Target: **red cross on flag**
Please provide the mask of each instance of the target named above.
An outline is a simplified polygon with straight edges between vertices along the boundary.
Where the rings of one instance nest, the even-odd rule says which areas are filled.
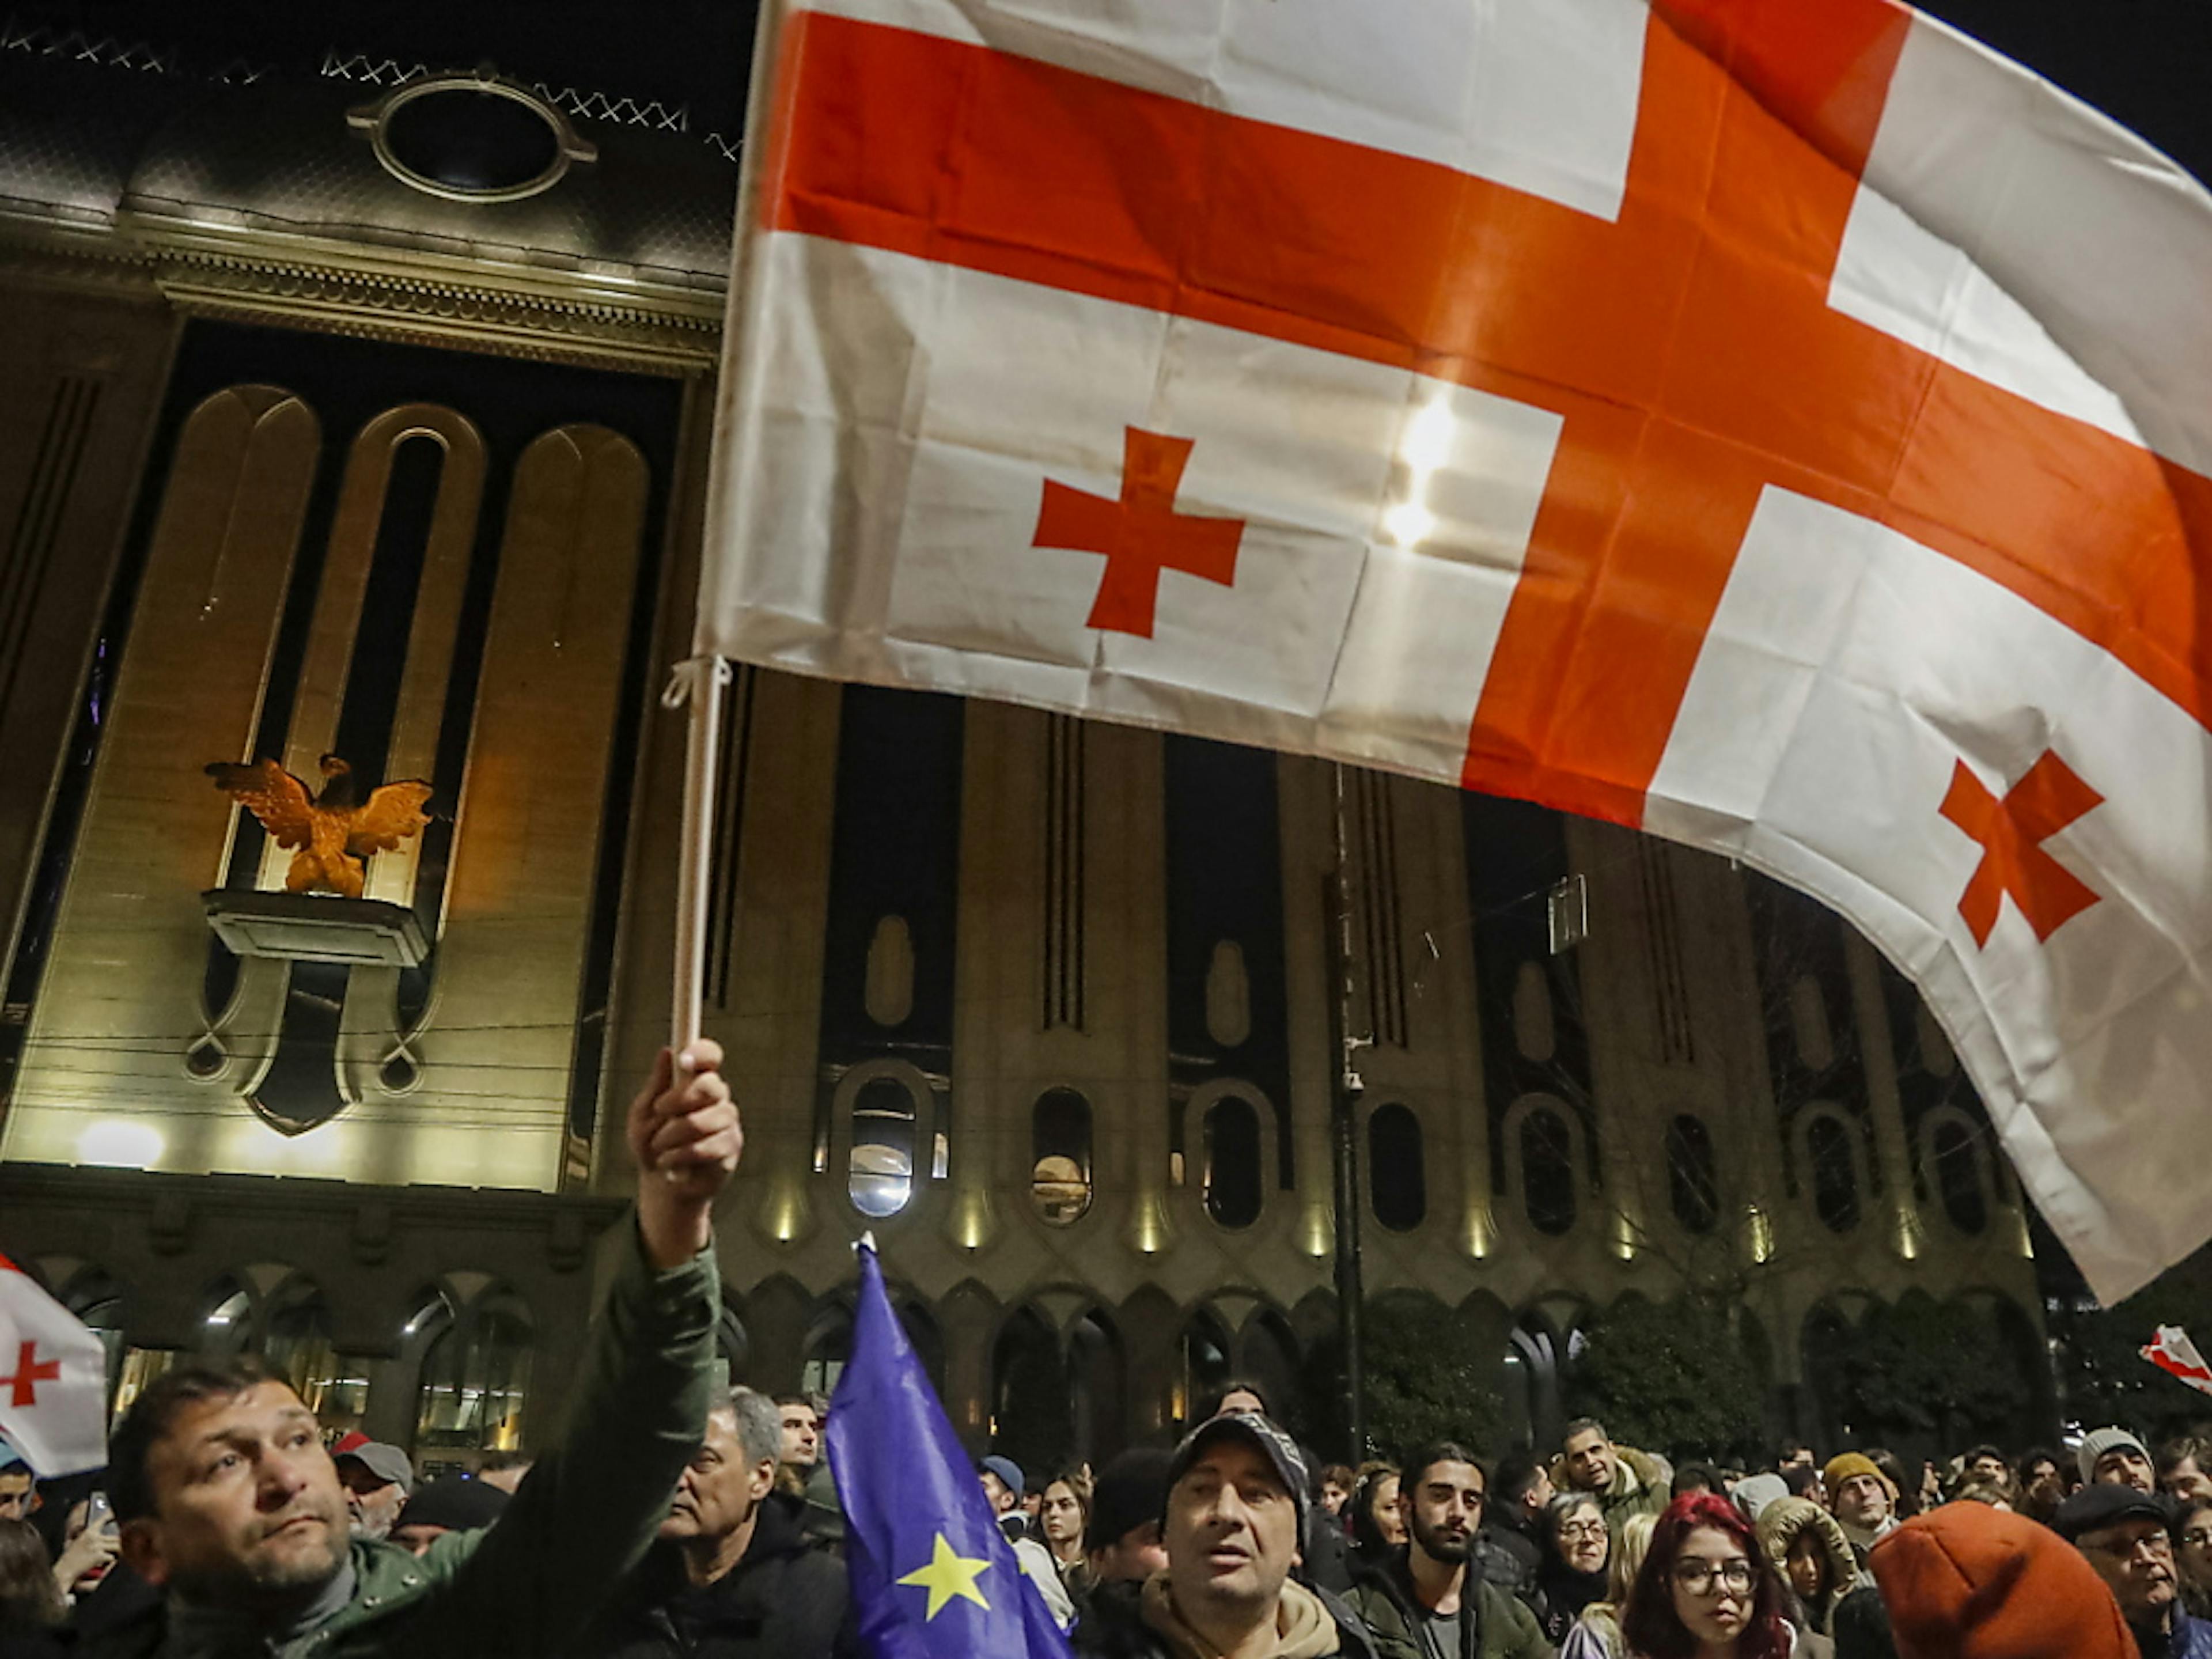
[[[2212,1226],[2212,826],[2200,533],[2212,538],[2212,198],[2160,155],[2029,74],[1890,0],[1400,0],[1382,15],[1343,0],[790,0],[769,20],[697,637],[698,651],[848,679],[922,685],[1311,753],[1553,804],[1737,856],[1842,909],[1920,985],[1972,1073],[2023,1180],[2101,1296],[2119,1297],[2192,1249]]]
[[[0,1434],[16,1448],[36,1474],[44,1479],[106,1466],[106,1352],[100,1339],[5,1256],[0,1256]]]

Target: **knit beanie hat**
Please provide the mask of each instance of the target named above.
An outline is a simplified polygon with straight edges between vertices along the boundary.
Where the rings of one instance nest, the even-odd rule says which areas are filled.
[[[2093,1482],[2097,1462],[2105,1455],[2115,1449],[2131,1449],[2142,1455],[2146,1462],[2149,1461],[2148,1453],[2139,1438],[2126,1430],[2115,1425],[2093,1431],[2085,1436],[2078,1452],[2080,1474],[2083,1483]]]
[[[2110,1591],[2082,1557],[2047,1528],[1987,1504],[1969,1502],[1949,1504],[1907,1522],[1874,1547],[1869,1562],[1889,1613],[1899,1659],[2135,1659],[2136,1645]]]
[[[1848,1452],[1838,1455],[1826,1465],[1823,1474],[1823,1481],[1832,1498],[1844,1481],[1863,1475],[1872,1475],[1881,1481],[1893,1500],[1899,1495],[1895,1485],[1871,1459],[1858,1452]]]

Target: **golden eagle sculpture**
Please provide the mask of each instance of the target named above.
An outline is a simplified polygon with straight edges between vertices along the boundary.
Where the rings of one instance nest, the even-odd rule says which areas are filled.
[[[313,797],[302,781],[270,758],[250,765],[218,761],[204,769],[218,787],[252,813],[282,848],[296,849],[284,883],[287,892],[326,891],[355,900],[363,896],[365,858],[376,852],[392,850],[425,829],[431,820],[422,809],[433,793],[432,784],[418,780],[385,784],[356,804],[350,765],[335,755],[324,755],[318,763],[325,783]]]

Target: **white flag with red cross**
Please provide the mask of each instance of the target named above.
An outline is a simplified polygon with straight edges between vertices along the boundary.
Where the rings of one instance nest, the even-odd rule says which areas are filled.
[[[1387,9],[1320,0],[791,0],[766,59],[697,630],[698,651],[848,679],[931,687],[1311,753],[1546,802],[1735,855],[1844,911],[1922,988],[1975,1079],[2024,1182],[2103,1297],[2128,1293],[2212,1232],[2212,777],[2207,775],[2212,526],[2212,198],[2160,155],[2027,72],[1889,0],[1399,0]]]
[[[2183,1327],[2162,1326],[2158,1328],[2152,1342],[2141,1350],[2141,1357],[2188,1386],[2203,1393],[2212,1394],[2212,1371]]]
[[[0,1431],[41,1479],[105,1467],[106,1462],[106,1352],[100,1339],[8,1258],[0,1255]]]

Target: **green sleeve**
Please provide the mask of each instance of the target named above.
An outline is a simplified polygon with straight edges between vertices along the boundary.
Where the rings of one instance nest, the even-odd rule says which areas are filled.
[[[1522,1600],[1486,1583],[1481,1589],[1485,1602],[1483,1659],[1555,1659],[1555,1650],[1546,1638],[1532,1612]]]
[[[683,1471],[702,1440],[709,1402],[720,1284],[712,1247],[675,1270],[656,1271],[647,1261],[632,1220],[614,1284],[588,1341],[565,1431],[556,1449],[538,1458],[493,1528],[477,1536],[474,1550],[448,1557],[450,1577],[428,1597],[406,1641],[407,1659],[480,1659],[489,1652],[550,1653],[564,1645],[650,1545]]]

